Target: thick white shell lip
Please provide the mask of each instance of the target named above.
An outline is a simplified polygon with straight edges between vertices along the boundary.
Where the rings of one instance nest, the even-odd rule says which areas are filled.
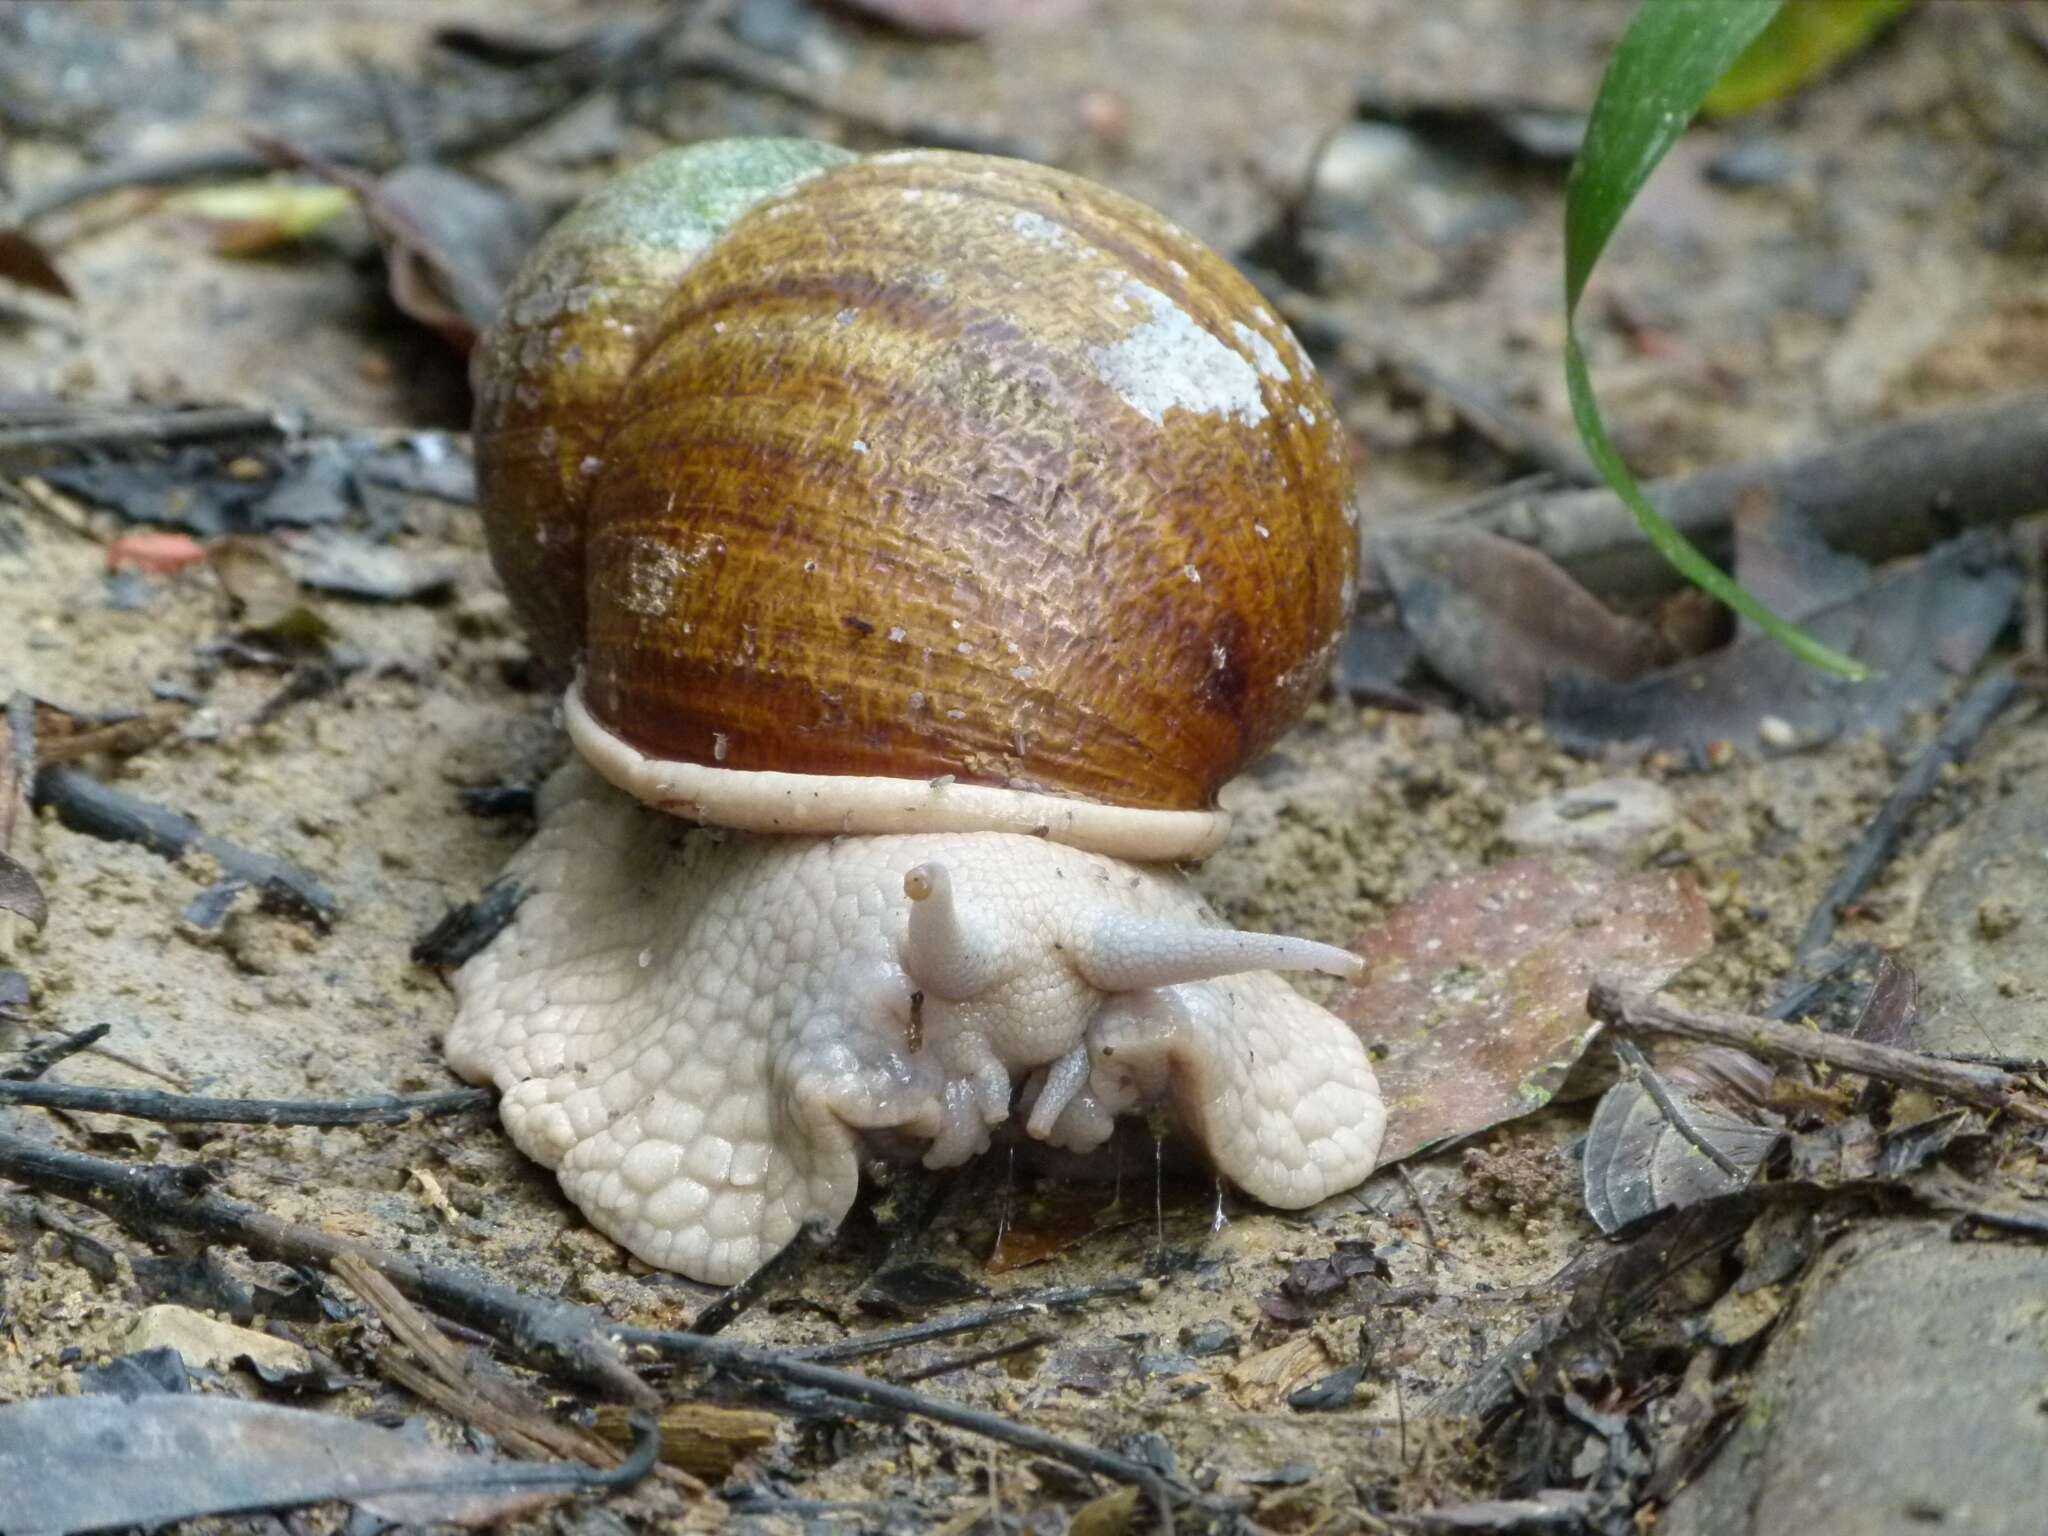
[[[1227,812],[1150,810],[1107,805],[1045,793],[922,779],[821,775],[728,769],[650,758],[608,730],[590,714],[582,699],[580,675],[565,693],[563,707],[566,731],[580,755],[605,779],[642,802],[680,816],[744,831],[817,835],[999,831],[1030,835],[1112,857],[1145,862],[1198,860],[1213,852],[1226,839],[1231,822]]]

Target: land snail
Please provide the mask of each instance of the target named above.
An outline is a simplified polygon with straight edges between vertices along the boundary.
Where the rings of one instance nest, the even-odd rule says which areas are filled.
[[[1278,973],[1357,974],[1355,957],[1318,942],[1223,928],[1176,867],[1215,850],[1228,829],[1216,791],[1296,720],[1324,681],[1350,600],[1355,556],[1348,462],[1333,407],[1294,337],[1229,265],[1148,208],[1077,177],[1021,162],[922,150],[862,157],[802,141],[743,140],[669,150],[626,172],[551,230],[514,286],[475,360],[479,484],[491,556],[540,657],[566,681],[562,710],[576,757],[544,790],[538,832],[508,871],[524,895],[514,921],[460,971],[448,1055],[460,1073],[502,1088],[502,1122],[598,1227],[648,1263],[721,1284],[743,1276],[815,1217],[837,1223],[854,1202],[863,1158],[895,1149],[950,1167],[987,1148],[998,1125],[1076,1152],[1101,1146],[1121,1112],[1163,1108],[1224,1179],[1277,1207],[1308,1206],[1371,1172],[1384,1117],[1359,1039]]]

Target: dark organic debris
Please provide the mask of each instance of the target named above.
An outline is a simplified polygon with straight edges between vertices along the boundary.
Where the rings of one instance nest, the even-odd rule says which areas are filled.
[[[205,1515],[287,1510],[315,1503],[346,1501],[384,1520],[485,1526],[574,1490],[629,1487],[650,1470],[659,1444],[651,1423],[636,1457],[613,1473],[568,1464],[513,1466],[454,1453],[386,1429],[336,1415],[189,1393],[154,1393],[128,1399],[99,1396],[43,1398],[0,1407],[0,1486],[9,1489],[9,1536],[60,1536],[112,1527],[155,1526]]]
[[[1369,1241],[1341,1240],[1330,1254],[1294,1262],[1277,1290],[1260,1295],[1257,1302],[1268,1319],[1286,1326],[1302,1326],[1312,1319],[1317,1310],[1351,1289],[1354,1281],[1361,1279],[1391,1280],[1392,1270]]]
[[[512,920],[525,893],[523,887],[509,877],[501,877],[487,886],[477,900],[451,909],[415,942],[410,953],[415,964],[443,967],[458,967],[483,950]]]
[[[1861,659],[1878,675],[1860,684],[1825,677],[1760,633],[1706,655],[1617,685],[1565,680],[1551,694],[1545,717],[1556,739],[1568,749],[1590,751],[1612,741],[1642,742],[1690,753],[1703,760],[1730,746],[1755,749],[1769,719],[1807,743],[1859,731],[1894,732],[1909,712],[1938,700],[1956,677],[1969,674],[2007,625],[2022,584],[2015,560],[1992,534],[1981,532],[1955,539],[1870,585],[1856,596],[1800,618],[1803,627],[1819,640]]]
[[[36,779],[36,803],[54,808],[61,820],[75,830],[110,841],[138,843],[166,859],[177,859],[195,849],[211,857],[224,871],[261,889],[267,904],[325,927],[339,914],[335,897],[311,874],[283,860],[204,834],[189,817],[103,784],[74,768],[53,765],[44,769]]]
[[[492,784],[461,789],[459,796],[463,808],[468,814],[482,819],[505,818],[532,818],[536,813],[536,786],[529,784]]]
[[[1359,1360],[1331,1372],[1316,1381],[1289,1394],[1287,1398],[1288,1407],[1300,1412],[1323,1412],[1339,1410],[1350,1406],[1364,1375],[1366,1365]]]
[[[145,1395],[190,1393],[192,1381],[184,1359],[176,1349],[164,1346],[117,1356],[104,1364],[85,1368],[79,1372],[79,1391],[86,1396],[113,1396],[128,1402]]]
[[[1334,1010],[1360,1030],[1372,1052],[1389,1115],[1383,1162],[1538,1110],[1551,1100],[1596,1030],[1585,1014],[1584,989],[1595,976],[1620,965],[1654,986],[1712,947],[1712,919],[1690,876],[1660,871],[1624,876],[1585,861],[1523,859],[1439,884],[1351,946],[1368,960],[1367,980],[1340,993]]]
[[[490,1108],[496,1099],[491,1090],[470,1088],[416,1095],[378,1095],[354,1099],[312,1101],[215,1098],[37,1082],[0,1080],[0,1104],[15,1104],[63,1110],[109,1114],[169,1123],[211,1123],[336,1126],[405,1123],[413,1119]]]

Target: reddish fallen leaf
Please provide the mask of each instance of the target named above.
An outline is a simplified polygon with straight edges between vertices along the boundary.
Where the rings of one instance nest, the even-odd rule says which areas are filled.
[[[0,278],[68,300],[75,298],[75,294],[52,260],[37,242],[18,230],[0,229]]]
[[[1095,8],[1095,0],[840,0],[841,5],[916,36],[935,38],[970,38],[1006,30],[1047,28],[1083,19]]]
[[[1627,976],[1627,986],[1653,990],[1712,947],[1712,918],[1690,876],[1661,870],[1626,876],[1590,862],[1529,860],[1508,863],[1439,884],[1350,946],[1368,960],[1367,981],[1346,990],[1334,1006],[1370,1047],[1390,1118],[1381,1157],[1387,1163],[1441,1141],[1466,1136],[1539,1109],[1549,1102],[1597,1029],[1584,1004],[1595,976]]]
[[[155,530],[140,530],[120,535],[106,547],[106,562],[109,570],[133,569],[152,575],[170,574],[206,559],[206,549],[187,534]]]

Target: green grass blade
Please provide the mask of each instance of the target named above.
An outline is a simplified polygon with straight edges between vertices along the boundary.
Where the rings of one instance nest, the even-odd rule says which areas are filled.
[[[1782,0],[1645,0],[1608,64],[1566,192],[1566,381],[1575,421],[1595,467],[1636,518],[1651,542],[1680,574],[1755,623],[1803,661],[1839,676],[1861,681],[1869,669],[1807,635],[1771,612],[1715,566],[1654,510],[1615,449],[1600,416],[1573,322],[1586,281],[1632,200],[1720,79],[1778,13]]]

